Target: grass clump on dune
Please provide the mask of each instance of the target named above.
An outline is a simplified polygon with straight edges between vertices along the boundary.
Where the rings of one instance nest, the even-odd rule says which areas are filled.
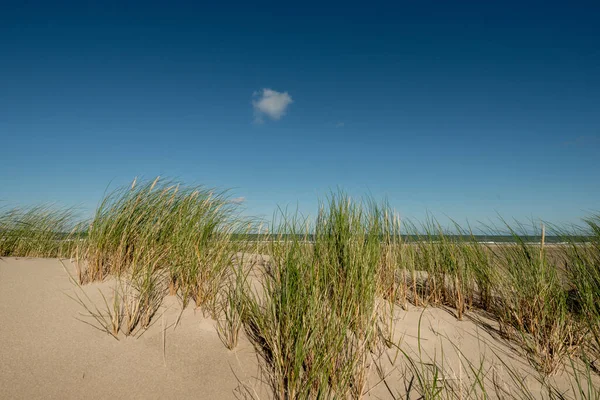
[[[160,273],[152,273],[150,269],[146,273],[129,278],[117,278],[112,288],[112,292],[110,296],[99,290],[102,301],[99,305],[92,299],[78,281],[72,277],[72,281],[77,289],[70,297],[82,306],[87,312],[88,319],[80,318],[81,321],[109,334],[118,341],[121,333],[126,336],[140,334],[152,324],[153,318],[158,311],[166,294],[166,286],[163,281],[164,276]]]
[[[424,224],[418,225],[411,223],[406,224],[408,233],[397,258],[396,267],[403,278],[401,291],[405,294],[406,299],[417,306],[448,306],[454,308],[458,319],[462,319],[466,311],[474,307],[488,308],[491,296],[492,274],[489,265],[489,255],[484,246],[478,242],[472,232],[463,230],[458,224],[454,224],[455,233],[449,234],[434,218],[429,218]]]
[[[421,226],[408,225],[409,233],[397,260],[402,275],[410,277],[405,282],[403,291],[408,293],[408,299],[415,305],[447,306],[455,310],[460,321],[468,310],[482,309],[498,321],[504,334],[516,341],[527,351],[538,368],[545,373],[554,372],[564,359],[576,350],[582,341],[579,319],[568,310],[568,296],[557,260],[564,248],[558,246],[550,258],[544,245],[524,240],[526,236],[505,224],[513,242],[505,244],[480,244],[470,230],[466,231],[455,223],[452,234],[446,233],[435,220],[431,219]],[[583,269],[587,273],[593,269],[586,265]],[[576,249],[583,250],[578,244]]]
[[[565,257],[566,263],[566,268],[569,284],[570,301],[572,312],[578,313],[585,322],[583,326],[586,331],[586,339],[584,348],[585,356],[588,357],[593,369],[600,371],[600,214],[595,214],[585,219],[586,228],[579,228],[575,234],[565,235],[568,244]],[[585,240],[575,240],[571,238],[583,237]]]
[[[501,328],[526,349],[539,369],[545,373],[553,373],[561,363],[581,342],[581,334],[577,318],[569,311],[567,301],[567,291],[561,280],[559,266],[548,255],[544,243],[544,232],[540,232],[541,242],[537,244],[525,242],[522,235],[517,234],[515,230],[509,227],[515,244],[494,247],[495,262],[493,266],[497,271],[497,296],[494,314],[498,316]]]
[[[233,203],[229,202],[224,194],[200,187],[187,187],[171,181],[160,181],[157,177],[154,181],[138,182],[134,181],[131,187],[120,188],[106,196],[98,208],[89,228],[87,240],[80,249],[79,258],[86,261],[85,279],[90,280],[102,280],[107,274],[118,275],[125,271],[134,271],[140,266],[135,263],[137,254],[154,254],[154,258],[161,258],[163,266],[169,270],[173,289],[182,287],[187,296],[198,295],[198,291],[189,287],[202,272],[199,265],[214,267],[223,263],[222,257],[236,225]]]
[[[248,334],[264,362],[263,367],[277,398],[331,398],[360,397],[365,393],[370,353],[378,341],[376,296],[378,291],[378,269],[381,257],[380,241],[384,234],[383,212],[372,204],[353,201],[342,192],[331,196],[321,207],[315,223],[292,216],[282,215],[282,222],[273,230],[278,234],[270,243],[269,253],[271,261],[260,278],[262,285],[257,292],[251,292],[246,299],[246,306],[243,320]]]
[[[219,313],[219,292],[232,272],[232,267],[241,242],[233,237],[250,225],[237,216],[236,204],[229,201],[225,193],[201,187],[188,187],[172,181],[162,181],[157,177],[154,181],[133,182],[131,186],[119,188],[104,198],[89,226],[86,240],[77,247],[78,280],[83,283],[103,279],[109,275],[117,278],[118,286],[114,293],[123,301],[124,321],[128,321],[125,334],[130,334],[136,326],[146,327],[167,293],[180,294],[185,307],[191,299],[198,306],[203,306],[215,316]]]
[[[17,257],[69,257],[80,237],[76,228],[74,209],[56,207],[51,205],[42,205],[26,208],[16,208],[0,210],[0,257],[10,256]]]

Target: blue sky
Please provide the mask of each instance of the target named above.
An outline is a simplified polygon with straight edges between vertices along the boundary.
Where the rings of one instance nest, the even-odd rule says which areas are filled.
[[[161,175],[233,190],[231,195],[245,198],[246,213],[269,217],[279,204],[314,214],[317,199],[338,186],[357,196],[368,193],[377,198],[386,197],[402,216],[420,218],[427,212],[470,221],[485,221],[498,215],[516,219],[540,218],[557,222],[574,222],[591,210],[600,210],[600,7],[597,2],[433,2],[429,1],[349,3],[303,2],[291,6],[286,3],[156,2],[1,2],[0,6],[0,200],[9,205],[48,202],[79,206],[84,214],[92,212],[107,186],[128,183],[136,176],[152,177]],[[264,94],[276,96],[260,104]]]

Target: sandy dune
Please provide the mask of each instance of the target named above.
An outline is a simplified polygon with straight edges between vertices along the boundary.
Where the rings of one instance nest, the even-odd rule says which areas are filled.
[[[178,299],[168,296],[153,325],[138,338],[123,338],[119,341],[81,321],[86,320],[85,311],[71,296],[79,289],[70,282],[67,270],[73,268],[69,262],[53,259],[0,258],[0,398],[141,398],[145,399],[172,398],[230,399],[243,398],[241,386],[256,388],[259,398],[270,398],[266,385],[259,385],[260,378],[256,353],[243,334],[235,351],[228,351],[221,342],[214,327],[215,323],[190,307],[183,312],[178,326],[173,326],[181,311]],[[412,309],[405,311],[398,309],[393,337],[407,354],[418,358],[418,339],[420,335],[422,359],[434,359],[444,366],[446,383],[462,384],[468,381],[467,359],[474,365],[484,362],[487,379],[493,379],[509,389],[514,385],[505,370],[505,365],[511,365],[523,374],[526,385],[538,390],[534,371],[523,357],[508,344],[495,336],[493,323],[484,319],[476,323],[470,318],[458,322],[451,313],[441,309]],[[406,359],[392,347],[385,351],[379,362],[369,361],[368,398],[394,398],[404,391],[407,377]],[[84,289],[94,302],[102,303],[98,289],[110,294],[110,283],[86,285]],[[559,375],[553,379],[561,386],[568,389],[568,382]]]
[[[171,398],[191,398],[222,399],[235,398],[238,381],[246,376],[256,376],[256,358],[250,345],[244,341],[233,353],[223,346],[213,326],[213,321],[203,318],[202,313],[186,309],[177,327],[166,328],[165,349],[163,353],[163,324],[161,316],[140,338],[124,338],[118,341],[106,334],[78,320],[85,317],[83,307],[67,296],[76,290],[58,259],[0,259],[0,398],[138,398],[148,399]],[[165,303],[169,306],[164,314],[165,326],[173,325],[180,311],[176,299],[168,297]],[[107,289],[104,284],[85,286],[89,295],[99,301],[98,288]]]

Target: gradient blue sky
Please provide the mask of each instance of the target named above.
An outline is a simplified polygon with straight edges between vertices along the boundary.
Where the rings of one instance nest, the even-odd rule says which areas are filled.
[[[246,197],[247,214],[270,216],[278,205],[296,207],[313,214],[317,198],[340,186],[353,195],[369,193],[378,198],[385,196],[402,215],[421,219],[425,212],[473,221],[493,219],[497,212],[508,218],[541,218],[557,222],[574,222],[590,210],[600,210],[600,14],[599,2],[426,1],[313,3],[203,2],[43,2],[3,1],[0,6],[0,199],[6,205],[52,202],[78,206],[87,214],[92,212],[107,186],[128,183],[136,176],[168,175],[191,183],[234,188],[233,195]],[[293,101],[282,118],[255,123],[252,94],[265,88],[289,93]]]

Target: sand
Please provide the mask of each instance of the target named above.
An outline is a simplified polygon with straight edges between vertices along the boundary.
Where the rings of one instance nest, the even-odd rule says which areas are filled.
[[[66,260],[6,258],[0,260],[0,398],[58,398],[62,399],[95,398],[178,398],[224,399],[244,398],[242,387],[254,389],[258,398],[270,398],[268,388],[261,383],[257,357],[252,346],[242,333],[238,347],[233,351],[227,350],[218,338],[214,321],[204,317],[201,312],[189,307],[184,310],[178,324],[174,323],[182,311],[177,297],[167,297],[153,325],[139,337],[123,337],[117,340],[81,321],[86,319],[85,310],[70,297],[78,290],[70,281],[67,271],[74,267]],[[412,307],[407,311],[397,308],[394,339],[408,355],[417,356],[420,335],[422,358],[443,361],[446,381],[457,383],[466,382],[468,373],[465,359],[476,365],[483,359],[488,378],[494,377],[509,389],[514,385],[504,369],[505,362],[526,376],[522,381],[539,391],[534,371],[521,353],[496,335],[493,321],[472,315],[463,321],[457,321],[450,311],[429,308],[425,310]],[[391,347],[378,363],[368,360],[369,373],[367,398],[393,398],[404,391],[406,380],[405,358]],[[110,281],[106,283],[87,285],[83,288],[96,303],[102,303],[98,289],[110,294]],[[559,375],[553,379],[567,389],[568,382]]]
[[[177,326],[166,329],[165,351],[163,353],[163,327],[162,316],[139,338],[123,338],[119,341],[77,319],[84,317],[85,310],[67,295],[75,294],[75,288],[58,259],[22,259],[8,258],[0,261],[0,399],[21,398],[131,398],[148,399],[171,398],[184,399],[188,398],[225,399],[235,398],[238,379],[257,375],[257,362],[252,348],[248,342],[241,343],[234,352],[227,350],[221,342],[214,327],[214,321],[203,318],[202,313],[189,308],[185,310]],[[173,325],[180,312],[176,298],[166,298],[165,326]],[[85,286],[92,299],[101,301],[97,289],[107,289],[107,284]]]

